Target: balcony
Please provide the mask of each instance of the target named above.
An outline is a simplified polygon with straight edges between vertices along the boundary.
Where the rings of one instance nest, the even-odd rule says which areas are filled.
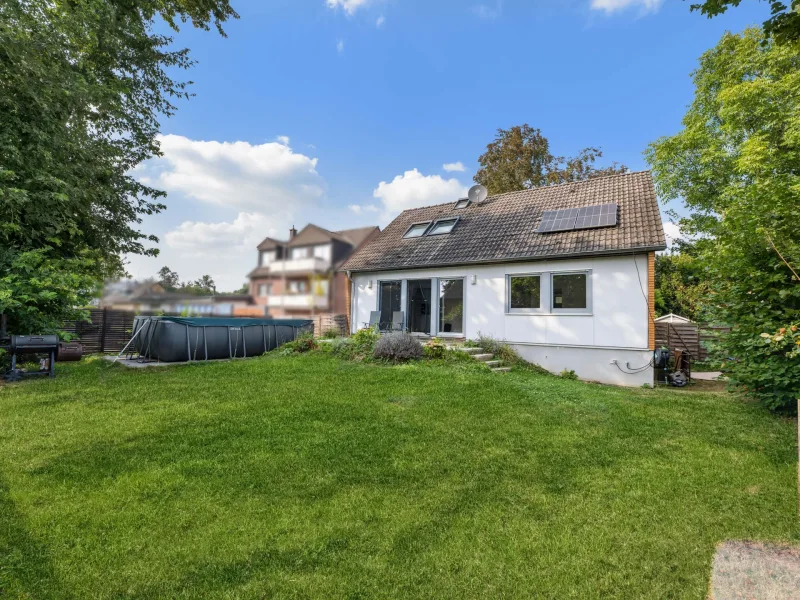
[[[323,273],[330,269],[331,263],[324,259],[316,257],[310,257],[308,258],[280,260],[273,261],[268,264],[271,275],[282,274]]]
[[[275,308],[280,307],[288,309],[311,309],[311,308],[324,309],[328,308],[328,296],[313,296],[310,294],[286,294],[284,295],[272,295],[267,298],[267,306]]]

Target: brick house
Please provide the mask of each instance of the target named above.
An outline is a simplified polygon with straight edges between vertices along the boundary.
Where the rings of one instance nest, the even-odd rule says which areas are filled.
[[[365,227],[334,232],[309,223],[299,232],[292,227],[288,242],[267,237],[258,246],[258,266],[248,274],[250,282],[250,293],[257,305],[265,306],[270,314],[276,317],[289,316],[308,316],[318,314],[344,314],[348,313],[347,281],[346,274],[338,269],[350,255],[381,230],[376,226]]]

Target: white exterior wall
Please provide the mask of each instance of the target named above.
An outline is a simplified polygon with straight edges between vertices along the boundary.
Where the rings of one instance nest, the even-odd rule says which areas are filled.
[[[378,281],[448,277],[464,277],[464,338],[476,338],[480,333],[504,340],[515,347],[523,358],[556,372],[571,368],[583,379],[623,385],[639,386],[653,381],[652,368],[637,374],[624,374],[610,361],[616,359],[624,369],[627,361],[631,367],[640,367],[648,363],[652,355],[648,347],[648,267],[646,254],[637,254],[635,260],[633,255],[422,269],[353,274],[352,315],[353,332],[369,321],[370,311],[378,310]],[[591,270],[591,312],[586,314],[510,314],[506,312],[506,274],[552,273],[577,270]],[[542,297],[543,306],[549,305],[549,299]]]

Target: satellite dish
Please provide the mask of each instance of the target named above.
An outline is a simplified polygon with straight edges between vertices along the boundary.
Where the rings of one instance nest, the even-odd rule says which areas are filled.
[[[484,202],[488,196],[488,191],[486,187],[482,185],[475,185],[470,188],[468,192],[468,196],[471,202],[476,204],[480,204]]]

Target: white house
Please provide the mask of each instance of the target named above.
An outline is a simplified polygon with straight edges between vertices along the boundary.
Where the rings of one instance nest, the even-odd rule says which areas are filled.
[[[404,211],[384,230],[350,257],[343,267],[351,279],[351,326],[354,331],[369,321],[371,311],[381,311],[381,321],[391,322],[393,313],[402,311],[404,328],[417,335],[475,339],[481,333],[510,343],[522,357],[555,372],[572,369],[583,379],[632,386],[653,383],[653,371],[650,364],[655,347],[654,302],[654,252],[667,248],[650,172],[637,172],[492,196],[477,205],[464,198],[450,203]]]

